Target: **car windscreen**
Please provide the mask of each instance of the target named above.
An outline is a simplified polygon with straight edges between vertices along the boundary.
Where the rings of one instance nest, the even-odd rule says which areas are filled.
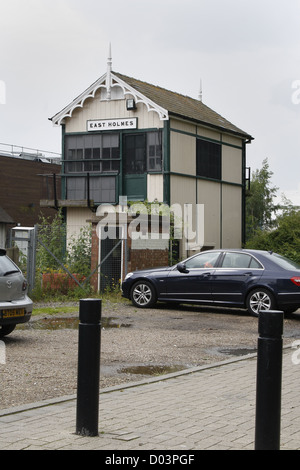
[[[300,265],[296,262],[285,257],[275,253],[271,253],[270,256],[272,257],[272,261],[273,261],[280,266],[285,269],[292,270],[296,268],[296,269],[300,269]]]
[[[11,274],[9,273],[19,272],[19,270],[13,262],[6,256],[0,256],[0,276],[5,276]]]

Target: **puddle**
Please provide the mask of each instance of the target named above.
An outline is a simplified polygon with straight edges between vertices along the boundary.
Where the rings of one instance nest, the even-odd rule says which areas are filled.
[[[172,366],[150,365],[137,365],[139,366],[135,366],[125,367],[123,368],[118,370],[118,372],[130,374],[149,375],[154,376],[171,373],[176,372],[177,372],[184,369],[184,367],[182,366]]]
[[[19,328],[24,329],[33,329],[48,330],[71,329],[78,329],[79,325],[79,320],[77,316],[73,318],[46,318],[30,322],[23,325],[19,325]],[[112,317],[102,317],[101,322],[101,327],[105,329],[112,328],[116,328],[131,327],[133,324],[120,323],[116,322],[116,318]]]
[[[228,355],[241,356],[251,354],[256,352],[257,350],[253,348],[233,348],[231,349],[219,349],[219,353]]]
[[[211,355],[218,357],[219,356],[244,356],[250,354],[256,353],[257,349],[253,347],[231,347],[233,348],[227,347],[229,348],[223,347],[224,348],[216,347],[212,347],[208,349],[207,348],[206,352]]]

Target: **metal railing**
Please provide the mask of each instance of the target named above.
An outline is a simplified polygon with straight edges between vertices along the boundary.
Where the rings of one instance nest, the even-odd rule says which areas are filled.
[[[0,143],[0,156],[5,156],[9,157],[25,159],[33,161],[40,161],[46,163],[52,163],[61,164],[61,154],[54,152],[43,150],[30,148],[16,145],[12,144]]]

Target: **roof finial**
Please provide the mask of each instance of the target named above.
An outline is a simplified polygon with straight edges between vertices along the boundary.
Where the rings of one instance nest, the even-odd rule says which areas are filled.
[[[202,103],[202,79],[200,79],[200,85],[198,98],[200,102],[201,101]]]
[[[109,45],[109,56],[107,60],[107,69],[106,84],[107,96],[107,100],[110,100],[111,98],[111,79],[112,63],[111,44],[110,42]]]

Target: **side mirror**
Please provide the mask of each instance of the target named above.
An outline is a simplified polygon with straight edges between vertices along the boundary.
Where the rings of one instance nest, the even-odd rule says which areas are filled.
[[[186,273],[189,271],[186,268],[186,267],[185,263],[181,262],[177,264],[177,270],[182,273]]]

